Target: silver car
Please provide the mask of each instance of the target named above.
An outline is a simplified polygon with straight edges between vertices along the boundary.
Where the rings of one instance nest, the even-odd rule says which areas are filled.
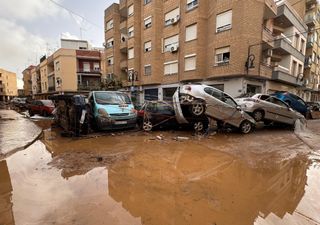
[[[218,124],[223,125],[230,125],[234,127],[239,128],[242,133],[249,133],[252,129],[255,124],[255,120],[249,115],[242,110],[237,104],[233,98],[227,94],[213,87],[201,84],[193,84],[189,85],[184,85],[179,87],[175,93],[173,97],[173,102],[176,114],[176,117],[179,123],[188,123],[188,116],[193,117],[200,117],[205,115],[216,120]]]
[[[263,94],[257,94],[249,98],[235,99],[241,106],[243,110],[250,114],[254,118],[256,122],[262,121],[267,122],[277,122],[292,125],[294,125],[297,120],[300,120],[301,122],[305,122],[304,116],[298,112],[293,110],[291,107],[281,100],[275,97],[269,95]]]

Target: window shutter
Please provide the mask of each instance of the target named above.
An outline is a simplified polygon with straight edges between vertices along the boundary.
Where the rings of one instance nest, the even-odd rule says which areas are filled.
[[[165,14],[165,21],[169,20],[173,18],[176,18],[179,14],[179,8],[177,8]]]
[[[216,22],[216,27],[217,29],[221,27],[223,27],[227,25],[231,25],[232,23],[232,10],[230,10],[226,12],[221,14],[217,15]]]
[[[132,15],[134,12],[134,5],[133,4],[129,6],[128,9],[128,16]]]
[[[197,24],[192,24],[194,25],[191,25],[187,27],[186,28],[186,41],[188,41],[193,40],[197,38]]]
[[[196,68],[196,55],[188,57],[185,57],[185,71],[195,70]]]

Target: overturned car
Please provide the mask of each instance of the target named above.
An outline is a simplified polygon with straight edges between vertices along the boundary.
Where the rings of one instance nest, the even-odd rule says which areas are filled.
[[[232,97],[222,91],[217,89],[213,87],[202,84],[189,84],[178,87],[173,97],[173,101],[177,119],[178,123],[189,123],[187,118],[200,117],[204,115],[217,121],[218,127],[229,126],[238,128],[241,132],[245,134],[250,133],[255,125],[255,121],[250,115],[243,111],[239,105],[235,101]]]

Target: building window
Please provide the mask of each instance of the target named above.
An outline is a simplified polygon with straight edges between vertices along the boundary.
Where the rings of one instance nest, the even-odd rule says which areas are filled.
[[[108,73],[106,76],[106,80],[114,80],[114,78],[113,73]]]
[[[148,17],[144,19],[144,24],[146,29],[151,27],[152,23],[152,19],[151,16]]]
[[[115,39],[112,38],[108,39],[106,44],[106,48],[112,48],[114,44],[114,40]]]
[[[165,39],[164,40],[164,44],[163,51],[165,52],[172,51],[174,47],[175,48],[178,47],[179,43],[179,35],[174,35],[176,36],[169,37]]]
[[[83,71],[86,72],[90,72],[90,63],[88,62],[84,62],[83,65]]]
[[[178,22],[180,18],[180,9],[178,8],[175,9],[165,14],[165,23],[166,27],[168,25],[174,24]]]
[[[59,61],[56,61],[55,64],[55,70],[58,71],[60,70],[60,65]]]
[[[109,30],[113,28],[113,19],[109,20],[106,24],[106,30]]]
[[[96,62],[94,64],[94,71],[100,71],[100,63]]]
[[[134,36],[134,27],[132,26],[128,28],[128,36],[129,38]]]
[[[145,5],[151,2],[151,0],[144,0],[144,3]]]
[[[298,75],[297,74],[297,63],[294,59],[292,62],[291,74],[294,76]]]
[[[130,48],[129,50],[128,48],[128,59],[133,59],[134,57],[134,48]]]
[[[191,54],[193,55],[189,55],[185,56],[185,71],[191,71],[196,69],[196,54]]]
[[[197,24],[193,24],[186,27],[186,37],[185,41],[189,41],[197,39]]]
[[[108,65],[113,65],[114,64],[114,60],[113,56],[111,56],[107,58],[107,61]]]
[[[134,13],[134,5],[133,4],[129,6],[128,9],[128,17],[133,15]]]
[[[144,68],[144,73],[146,76],[151,75],[151,65],[145,65]]]
[[[232,10],[230,10],[228,11],[217,15],[216,20],[216,31],[217,33],[220,32],[231,29],[232,25]]]
[[[187,0],[186,7],[187,11],[192,9],[198,6],[198,0]]]
[[[151,41],[147,41],[149,42],[145,42],[144,45],[144,51],[147,52],[151,51]]]
[[[230,47],[222,47],[224,48],[219,48],[215,50],[215,65],[218,65],[225,64],[229,63],[230,59]]]
[[[158,90],[157,88],[155,89],[148,89],[144,90],[144,99],[148,101],[157,100],[158,100]]]
[[[300,50],[301,53],[303,53],[305,48],[305,40],[301,39]]]
[[[164,63],[164,74],[167,75],[177,74],[178,72],[178,61],[170,61],[172,62],[168,62]]]

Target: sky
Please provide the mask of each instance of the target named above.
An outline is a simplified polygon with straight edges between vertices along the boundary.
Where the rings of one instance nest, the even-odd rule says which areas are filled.
[[[22,71],[30,65],[37,65],[41,56],[51,54],[60,47],[60,38],[88,40],[93,46],[101,47],[104,40],[104,10],[114,2],[118,2],[118,0],[29,0],[0,0],[0,68],[17,73],[18,83],[18,88],[23,88],[22,75]],[[64,7],[59,6],[53,2],[57,3]],[[67,8],[69,11],[63,8]]]

